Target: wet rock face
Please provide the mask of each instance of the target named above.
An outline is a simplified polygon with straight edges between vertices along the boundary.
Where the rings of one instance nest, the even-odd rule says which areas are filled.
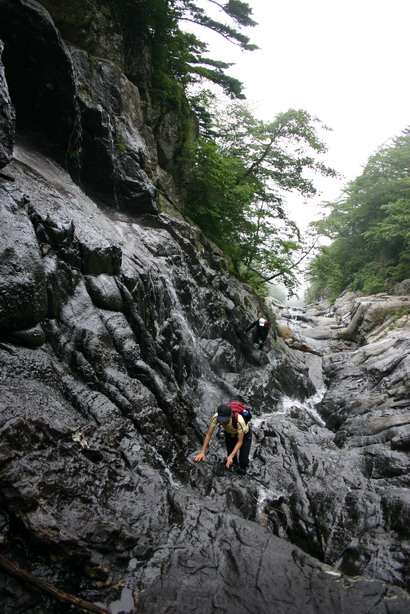
[[[109,60],[90,60],[88,48],[68,48],[45,8],[32,0],[0,0],[0,28],[4,28],[11,51],[5,68],[24,67],[19,40],[29,29],[33,37],[29,69],[50,50],[53,79],[61,78],[62,87],[46,96],[46,70],[37,72],[39,89],[26,114],[21,98],[23,77],[14,75],[11,98],[24,119],[32,119],[42,139],[20,132],[14,155],[0,181],[0,548],[11,561],[64,591],[118,612],[210,611],[220,608],[230,614],[267,611],[324,613],[345,611],[405,614],[409,611],[408,578],[409,542],[408,458],[409,436],[406,316],[403,296],[390,322],[380,321],[380,298],[354,309],[344,304],[339,321],[331,314],[300,313],[309,348],[323,354],[328,391],[321,390],[321,356],[301,351],[303,339],[289,347],[270,333],[265,350],[259,353],[243,330],[268,308],[230,275],[222,255],[189,221],[157,213],[154,188],[157,161],[166,168],[180,145],[163,141],[178,134],[170,113],[162,130],[144,125],[138,91]],[[222,433],[215,434],[205,463],[193,463],[216,406],[237,398],[253,407],[253,438],[250,473],[244,477],[226,469]],[[65,606],[3,571],[0,565],[0,604],[8,613],[60,614]],[[51,145],[39,102],[54,104],[55,145],[76,153],[69,164]],[[110,28],[105,8],[95,21],[99,29]],[[65,12],[62,3],[46,2],[49,9]],[[95,5],[86,0],[80,21]],[[359,347],[356,331],[370,343]],[[66,105],[70,120],[63,123],[62,106]],[[120,48],[114,38],[107,57]],[[59,15],[67,30],[69,18]]]
[[[41,255],[34,231],[26,212],[24,198],[15,201],[9,194],[2,193],[2,240],[0,248],[0,330],[3,335],[22,329],[32,329],[43,319],[47,309],[47,301],[45,276],[41,260]]]
[[[259,612],[274,601],[279,611],[342,612],[340,601],[363,613],[371,606],[382,613],[393,598],[399,612],[407,612],[409,596],[395,585],[407,586],[403,561],[408,557],[404,459],[405,433],[394,420],[389,426],[395,454],[389,455],[374,447],[340,446],[333,431],[325,427],[309,399],[316,391],[308,376],[322,362],[318,356],[292,350],[269,336],[266,351],[260,353],[242,331],[264,307],[228,273],[221,255],[192,225],[163,216],[148,216],[139,222],[101,211],[55,162],[19,145],[9,169],[16,181],[1,183],[1,226],[7,233],[4,278],[15,303],[2,307],[12,325],[3,326],[0,343],[0,465],[2,553],[31,573],[89,601],[103,603],[114,612],[130,611],[135,603],[142,612],[165,612],[171,605],[206,613],[217,604],[228,612]],[[251,404],[254,414],[250,476],[239,476],[225,469],[222,436],[215,436],[205,464],[193,463],[215,406],[234,397]],[[9,612],[27,609],[38,614],[60,612],[61,605],[0,573],[0,595]],[[238,582],[245,590],[239,605],[235,598]],[[10,275],[19,262],[19,284]]]
[[[206,473],[201,477],[192,462],[216,404],[233,396],[263,399],[268,412],[267,394],[275,382],[289,393],[297,380],[300,399],[312,392],[303,363],[270,345],[271,354],[261,356],[241,332],[262,306],[226,272],[226,265],[215,248],[192,226],[161,216],[146,218],[142,224],[105,215],[70,180],[69,176],[54,162],[18,145],[9,170],[15,181],[1,183],[2,272],[2,304],[0,400],[2,518],[7,555],[31,572],[90,598],[114,601],[118,593],[112,587],[134,557],[139,562],[131,574],[134,591],[151,585],[158,573],[156,558],[169,551],[163,548],[164,539],[175,526],[191,525],[190,515],[185,508],[197,488],[190,485],[198,479],[200,494],[214,479]],[[225,480],[229,500],[221,493],[221,513],[243,506],[247,517],[255,518],[255,504],[245,503],[249,495]],[[8,579],[1,589],[3,598],[20,599],[30,608],[30,594],[23,593]],[[186,489],[183,505],[175,499],[175,491]],[[227,359],[217,358],[217,348],[223,346]],[[56,565],[46,564],[52,551]],[[54,611],[49,603],[37,611]],[[271,410],[278,403],[271,399]]]
[[[15,127],[15,112],[10,97],[4,69],[1,59],[4,48],[4,43],[0,40],[0,169],[7,165],[11,160],[13,151]]]
[[[125,46],[124,33],[121,28],[119,13],[110,2],[97,2],[93,0],[70,0],[70,7],[56,0],[44,0],[40,3],[45,7],[52,17],[54,22],[65,40],[79,48],[86,50],[90,55],[107,58],[118,65],[123,65],[125,58]]]
[[[337,300],[332,310],[320,314],[310,309],[299,333],[323,354],[323,372],[327,387],[321,400],[316,407],[326,426],[335,433],[330,440],[335,449],[329,448],[328,462],[317,464],[313,475],[327,473],[326,481],[334,486],[334,494],[318,489],[310,470],[318,461],[317,452],[310,446],[297,444],[298,450],[310,451],[304,462],[309,478],[305,488],[314,521],[305,547],[324,546],[321,558],[335,561],[338,569],[346,573],[389,577],[391,582],[409,584],[403,575],[403,562],[408,560],[410,553],[409,535],[401,520],[410,517],[408,471],[409,429],[409,296],[380,295],[369,297],[360,297],[352,293],[348,293]],[[298,528],[292,540],[306,539],[306,534]],[[328,532],[337,517],[337,528]],[[386,558],[380,552],[389,553]]]
[[[70,143],[69,166],[72,172],[89,193],[112,204],[117,208],[134,213],[148,212],[159,213],[155,200],[154,173],[157,164],[155,143],[150,129],[144,125],[141,108],[142,104],[138,89],[125,77],[117,66],[105,60],[91,58],[86,52],[72,48],[72,57],[77,77],[79,108],[77,128]]]
[[[352,296],[336,305],[336,316],[339,309],[344,321],[336,332],[339,339],[349,337],[359,343],[354,352],[331,353],[324,361],[325,371],[329,387],[319,409],[330,427],[338,430],[337,441],[341,443],[355,430],[361,435],[370,436],[377,427],[365,426],[370,418],[381,424],[382,416],[386,416],[386,429],[393,415],[396,422],[406,424],[406,418],[400,419],[401,415],[406,416],[408,405],[408,396],[410,376],[410,297],[406,295],[400,296],[378,295],[374,297],[359,298]],[[350,304],[350,310],[345,308]]]
[[[49,152],[68,168],[73,178],[91,195],[107,205],[134,213],[159,213],[155,198],[156,185],[162,175],[158,170],[157,148],[152,129],[143,122],[142,103],[138,89],[111,60],[90,56],[88,52],[67,45],[46,9],[35,0],[1,0],[0,36],[4,41],[3,61],[6,70],[11,100],[16,110],[18,134],[27,141],[29,134]],[[166,150],[172,155],[181,147],[181,130],[177,129],[179,140],[178,145],[162,142],[161,151]],[[95,20],[92,28],[97,29],[110,22],[108,13],[103,20]],[[94,4],[91,8],[101,17],[101,7]],[[5,118],[8,127],[12,119],[11,110]],[[158,117],[155,122],[158,130],[163,118]],[[169,166],[171,161],[162,155],[163,163]]]

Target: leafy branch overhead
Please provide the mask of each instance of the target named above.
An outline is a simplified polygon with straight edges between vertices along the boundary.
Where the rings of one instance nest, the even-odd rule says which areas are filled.
[[[308,198],[316,192],[312,178],[313,174],[330,175],[334,173],[317,159],[326,149],[318,134],[318,129],[323,127],[318,119],[301,110],[291,110],[280,114],[271,122],[264,122],[255,118],[246,106],[235,104],[221,110],[212,107],[212,94],[204,92],[190,96],[189,102],[198,118],[202,134],[190,151],[185,150],[181,182],[191,178],[190,185],[185,185],[187,196],[186,211],[221,248],[230,259],[235,273],[263,293],[267,282],[279,279],[292,293],[298,282],[296,276],[298,265],[312,248],[300,234],[296,224],[288,218],[285,206],[286,194],[296,192]],[[249,4],[240,0],[221,2],[217,0],[152,0],[148,2],[125,0],[125,18],[143,31],[152,53],[154,68],[152,79],[154,91],[180,105],[189,85],[207,80],[222,87],[224,93],[232,99],[244,99],[241,82],[227,74],[232,63],[209,57],[207,44],[192,32],[193,26],[212,31],[245,50],[256,49],[242,29],[256,25]]]
[[[117,0],[117,8],[121,11],[129,29],[139,33],[150,46],[154,65],[153,86],[160,90],[171,89],[170,76],[184,89],[191,83],[208,80],[222,87],[225,94],[233,98],[244,98],[241,81],[228,75],[226,71],[233,64],[209,57],[207,44],[198,36],[183,28],[184,24],[194,25],[195,29],[199,31],[210,30],[243,49],[250,51],[257,48],[241,30],[255,26],[256,22],[252,19],[252,10],[249,5],[241,0],[233,0],[223,3],[212,0],[153,0],[140,2],[139,0]],[[209,15],[209,11],[221,13],[221,20]]]
[[[199,25],[209,29],[219,34],[224,38],[231,42],[238,45],[245,50],[253,50],[258,49],[256,45],[250,43],[249,37],[241,33],[237,28],[213,19],[207,15],[205,10],[198,5],[198,3],[188,0],[177,0],[171,3],[174,7],[177,17],[179,21],[188,21]],[[240,27],[256,26],[256,22],[252,20],[250,16],[253,13],[248,4],[237,0],[231,0],[225,5],[219,3],[213,0],[207,0],[212,4],[216,5]]]
[[[324,143],[318,138],[317,129],[322,126],[320,121],[301,110],[290,110],[277,116],[273,122],[266,123],[255,118],[246,106],[235,102],[226,111],[219,109],[214,115],[213,138],[201,138],[192,152],[192,167],[193,181],[186,191],[189,195],[186,211],[201,227],[208,236],[217,243],[230,258],[235,272],[244,280],[263,292],[264,284],[275,279],[285,284],[291,293],[297,284],[296,274],[298,265],[311,249],[301,235],[297,226],[286,214],[286,193],[297,192],[307,197],[316,193],[313,181],[305,174],[312,171],[325,175],[334,175],[334,171],[318,161],[317,155],[326,151]]]

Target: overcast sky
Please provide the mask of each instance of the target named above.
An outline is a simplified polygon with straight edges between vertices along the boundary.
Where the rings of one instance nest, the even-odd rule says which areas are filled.
[[[315,201],[336,199],[346,183],[360,174],[370,155],[387,140],[397,135],[410,124],[409,32],[410,28],[410,0],[280,0],[247,0],[259,25],[245,31],[261,49],[253,52],[241,52],[229,43],[215,39],[210,40],[211,57],[235,62],[236,66],[228,72],[244,82],[247,99],[256,116],[271,121],[277,114],[290,108],[303,109],[318,117],[333,130],[324,135],[330,151],[322,158],[324,163],[331,166],[344,175],[345,179],[320,181],[322,196]],[[312,205],[306,207],[302,199],[292,199],[291,208],[301,223],[312,216],[316,210]]]

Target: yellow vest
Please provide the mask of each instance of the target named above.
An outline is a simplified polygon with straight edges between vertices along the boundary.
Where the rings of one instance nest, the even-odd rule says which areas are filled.
[[[248,425],[245,421],[241,415],[238,415],[237,429],[232,425],[232,417],[227,424],[223,424],[218,422],[217,419],[218,413],[215,413],[212,419],[211,425],[216,426],[219,424],[223,427],[224,431],[233,436],[243,433],[244,434],[248,433],[249,429]]]

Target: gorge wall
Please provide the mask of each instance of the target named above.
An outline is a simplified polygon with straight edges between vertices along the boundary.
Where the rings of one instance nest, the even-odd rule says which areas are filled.
[[[153,96],[149,45],[144,40],[132,39],[114,2],[91,0],[70,3],[70,10],[60,1],[0,0],[0,38],[4,46],[0,76],[0,490],[0,555],[36,577],[114,614],[121,612],[200,614],[220,610],[229,614],[361,612],[404,614],[409,611],[409,479],[409,296],[343,297],[331,311],[290,312],[274,302],[267,306],[231,275],[220,251],[178,210],[182,195],[171,177],[178,156],[195,131],[195,120],[181,104]],[[193,463],[216,405],[234,399],[252,406],[254,436],[250,474],[242,478],[224,467],[224,446],[218,434],[204,464]],[[74,608],[8,573],[0,561],[0,612],[41,614],[71,612]],[[257,351],[244,329],[261,313],[293,328],[314,354],[271,333],[264,352]]]

